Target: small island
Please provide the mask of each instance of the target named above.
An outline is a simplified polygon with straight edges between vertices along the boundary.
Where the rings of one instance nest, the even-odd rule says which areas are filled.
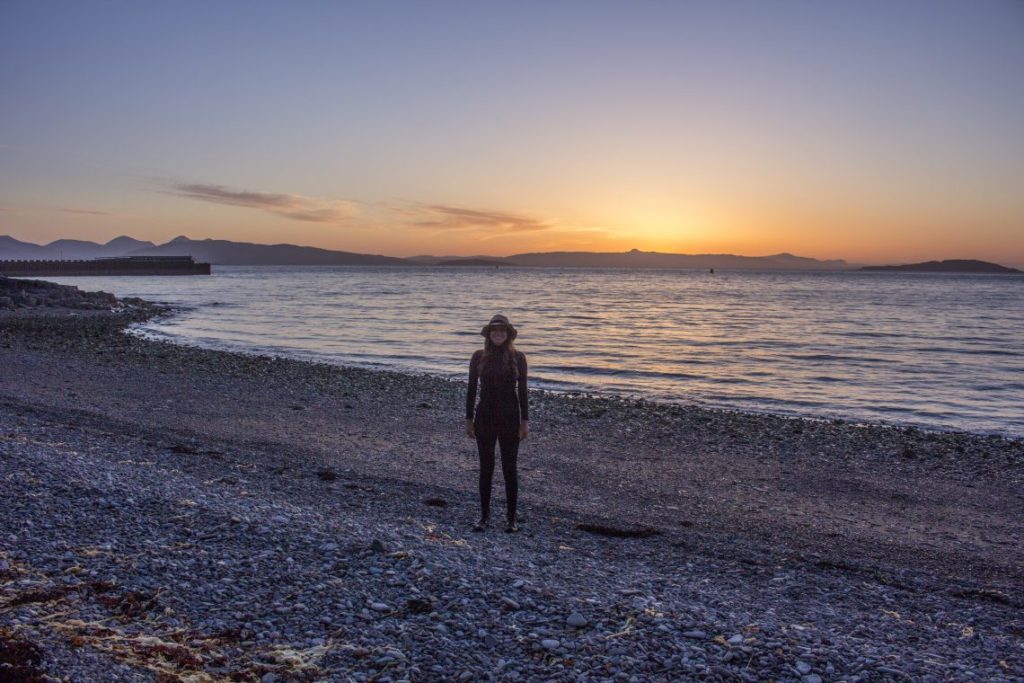
[[[1020,274],[1024,271],[978,260],[955,259],[957,260],[930,261],[912,264],[877,266],[865,266],[858,270],[865,271],[912,272],[955,273],[985,273],[1008,274]]]

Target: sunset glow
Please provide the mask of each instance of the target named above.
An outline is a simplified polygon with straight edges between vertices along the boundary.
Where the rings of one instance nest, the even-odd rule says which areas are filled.
[[[870,263],[969,257],[1024,267],[1024,15],[1020,2],[867,3],[529,3],[503,7],[460,2],[383,5],[253,3],[0,4],[0,233],[40,244],[63,237],[103,242],[121,234],[161,242],[179,235],[271,243],[283,242],[394,256],[492,254],[563,250],[765,254],[780,253]]]

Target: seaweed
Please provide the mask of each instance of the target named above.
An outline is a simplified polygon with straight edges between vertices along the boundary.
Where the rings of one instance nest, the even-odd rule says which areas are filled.
[[[155,611],[158,607],[156,596],[140,592],[128,592],[121,595],[101,595],[97,597],[98,602],[108,608],[120,614],[122,621],[143,616],[145,613]]]
[[[325,468],[318,469],[316,473],[320,480],[325,481],[335,481],[337,478],[337,474],[334,470],[330,468],[324,467]]]
[[[43,658],[43,652],[39,646],[8,629],[0,629],[0,683],[42,683],[49,680],[39,668]]]
[[[951,595],[958,598],[975,599],[1006,605],[1012,605],[1013,601],[1009,595],[1000,591],[989,589],[965,589],[963,590],[952,591]]]
[[[55,588],[32,590],[21,593],[12,599],[7,605],[7,607],[14,607],[27,604],[36,603],[43,603],[58,600],[65,596],[74,589],[67,587],[55,587]]]
[[[411,598],[406,601],[406,606],[409,612],[416,614],[426,614],[432,612],[434,609],[433,603],[429,600],[418,598]]]
[[[620,528],[596,524],[581,523],[575,525],[575,529],[589,533],[602,536],[618,538],[646,538],[660,534],[658,530],[651,527]]]

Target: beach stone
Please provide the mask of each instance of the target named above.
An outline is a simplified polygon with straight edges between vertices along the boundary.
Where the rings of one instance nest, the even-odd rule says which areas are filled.
[[[587,626],[588,622],[586,618],[581,614],[577,612],[573,612],[567,617],[566,624],[575,628],[581,628]]]
[[[519,610],[521,606],[519,602],[507,596],[503,596],[501,599],[502,606],[506,609],[511,610]]]
[[[274,474],[282,454],[276,445],[190,441],[198,454],[184,458],[162,445],[117,432],[98,415],[96,431],[71,424],[77,413],[36,415],[31,408],[0,401],[0,479],[10,483],[0,507],[0,579],[9,599],[57,589],[53,601],[31,601],[5,612],[6,624],[43,645],[60,644],[44,626],[58,610],[86,624],[103,622],[138,637],[183,632],[222,638],[210,656],[225,657],[225,664],[203,667],[216,679],[247,668],[254,682],[273,668],[276,683],[294,680],[276,648],[300,651],[343,637],[352,645],[320,660],[323,680],[451,680],[469,671],[471,680],[773,680],[812,683],[828,680],[1005,680],[1014,674],[1018,614],[984,604],[996,593],[957,594],[944,579],[935,579],[935,590],[910,592],[817,562],[779,563],[761,550],[743,549],[756,563],[737,563],[719,552],[736,539],[695,536],[683,554],[672,535],[641,542],[561,536],[567,525],[564,511],[537,506],[537,536],[519,536],[511,553],[504,536],[463,541],[459,521],[432,509],[431,534],[423,534],[423,490],[338,459],[339,478],[363,481],[381,496],[343,495],[316,480],[306,459],[290,465],[291,478]],[[665,430],[664,444],[678,437],[681,448],[730,448],[741,463],[748,448],[785,467],[849,456],[851,464],[892,474],[880,460],[890,458],[901,468],[920,467],[927,457],[944,483],[988,481],[965,468],[991,468],[1001,478],[1019,478],[1020,443],[979,445],[975,437],[917,434],[915,460],[902,460],[891,430],[865,426],[864,437],[843,425],[804,422],[802,443],[772,423],[777,418],[725,414],[687,408],[674,412],[622,402],[599,427],[614,437],[620,418],[635,421],[640,446],[647,447],[664,415],[677,415]],[[301,364],[161,347],[145,343],[136,357],[176,376],[164,389],[172,394],[194,368],[209,374],[204,391],[236,390],[235,375],[260,382],[290,380],[277,405],[319,405],[326,390],[351,391],[358,411],[380,392],[378,380],[317,367],[311,393],[285,373]],[[139,674],[90,649],[62,645],[47,653],[46,670],[76,680],[136,680]],[[540,421],[556,430],[570,425],[563,402],[531,396]],[[19,371],[23,360],[0,319],[0,352]],[[403,397],[418,396],[420,379],[383,375]],[[60,354],[90,352],[77,334],[51,342]],[[421,435],[396,431],[388,447],[398,459]],[[727,469],[751,504],[773,497]],[[435,407],[457,403],[462,386],[429,397]],[[388,555],[369,552],[374,538],[403,551]],[[160,594],[152,609],[127,597]],[[0,371],[0,382],[18,388],[19,374]],[[381,404],[386,426],[402,412]],[[363,425],[342,425],[346,433],[358,442]],[[880,564],[899,578],[899,557]],[[443,463],[446,440],[427,455]],[[588,621],[586,630],[572,631],[575,613]],[[221,459],[205,456],[217,447],[232,454]],[[692,513],[698,521],[715,512],[714,507]],[[515,601],[520,611],[508,612],[502,597]],[[585,409],[595,420],[604,403]],[[962,636],[960,624],[970,625],[973,637]],[[270,519],[286,518],[288,531]],[[191,430],[187,410],[180,426]],[[102,585],[115,575],[119,586]]]
[[[372,552],[380,554],[385,552],[385,547],[383,543],[378,539],[374,539],[371,544],[370,548]]]
[[[391,607],[385,603],[381,602],[370,602],[370,608],[375,611],[384,612],[391,611]]]
[[[559,648],[561,644],[559,640],[555,639],[541,639],[541,645],[544,649],[553,650]]]

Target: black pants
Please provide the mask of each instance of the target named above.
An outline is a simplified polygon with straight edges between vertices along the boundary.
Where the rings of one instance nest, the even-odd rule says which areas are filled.
[[[493,475],[495,467],[495,445],[500,443],[500,451],[507,506],[507,519],[515,522],[518,491],[517,462],[519,439],[516,434],[499,434],[495,431],[481,430],[478,426],[476,434],[480,463],[479,488],[482,517],[489,517]]]

